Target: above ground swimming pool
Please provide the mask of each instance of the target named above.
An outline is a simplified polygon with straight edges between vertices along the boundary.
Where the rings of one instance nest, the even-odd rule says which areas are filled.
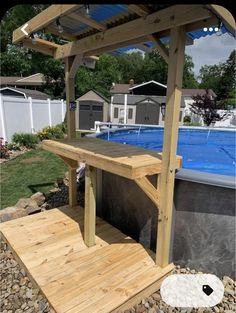
[[[236,131],[232,130],[227,131],[223,130],[203,129],[192,129],[180,128],[179,132],[177,154],[183,156],[183,168],[188,169],[224,175],[231,176],[235,176],[236,170],[236,158],[235,154],[236,144]],[[98,135],[99,138],[125,144],[133,145],[158,152],[162,151],[163,139],[163,128],[146,128],[137,130],[132,129],[109,131]]]

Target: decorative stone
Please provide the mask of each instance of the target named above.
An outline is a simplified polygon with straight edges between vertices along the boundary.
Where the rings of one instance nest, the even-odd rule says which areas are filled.
[[[17,207],[13,206],[14,207],[8,207],[0,211],[0,222],[4,222],[18,218],[22,217],[27,215],[27,212],[22,208]]]
[[[40,206],[45,202],[45,197],[43,193],[42,192],[38,192],[34,194],[29,198],[31,199],[35,201],[36,201],[37,205]]]

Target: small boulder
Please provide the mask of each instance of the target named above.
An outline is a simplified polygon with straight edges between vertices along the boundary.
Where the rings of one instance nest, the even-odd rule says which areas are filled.
[[[30,198],[21,198],[16,204],[15,206],[19,208],[23,208],[26,212],[27,214],[25,215],[36,213],[41,211],[41,209],[38,205],[36,201]]]
[[[45,197],[43,193],[42,192],[38,192],[34,194],[29,198],[32,200],[36,201],[37,205],[40,206],[45,202]]]
[[[23,198],[19,199],[17,203],[14,205],[19,208],[23,208],[25,209],[30,206],[31,207],[36,207],[38,206],[36,201],[31,199],[32,198]]]
[[[4,222],[18,218],[23,217],[27,215],[27,213],[25,209],[13,206],[14,207],[8,207],[0,211],[0,222]]]

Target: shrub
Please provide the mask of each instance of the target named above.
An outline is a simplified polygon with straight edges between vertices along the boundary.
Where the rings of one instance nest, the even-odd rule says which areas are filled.
[[[64,138],[64,134],[62,126],[58,125],[54,126],[49,126],[42,129],[37,135],[40,140],[49,139],[60,139]]]
[[[183,122],[186,123],[191,123],[191,117],[187,115],[185,116],[184,117]]]
[[[21,147],[19,143],[11,142],[13,143],[9,143],[7,146],[9,150],[15,150],[13,151],[21,150]]]
[[[14,144],[18,144],[23,147],[29,148],[33,148],[34,149],[39,141],[37,135],[32,134],[28,133],[14,133],[12,137],[12,141]]]
[[[9,158],[10,154],[9,153],[7,140],[6,142],[1,136],[0,139],[0,158],[4,158],[5,159]]]

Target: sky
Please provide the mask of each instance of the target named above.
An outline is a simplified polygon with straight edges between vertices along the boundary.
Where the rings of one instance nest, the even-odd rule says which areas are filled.
[[[198,76],[201,66],[206,65],[212,65],[217,64],[221,62],[225,62],[228,58],[233,49],[236,49],[236,40],[229,34],[225,33],[224,35],[218,36],[214,34],[210,36],[203,37],[199,39],[195,39],[193,46],[186,46],[185,50],[186,54],[190,55],[192,57],[194,65],[194,70],[195,76]]]

